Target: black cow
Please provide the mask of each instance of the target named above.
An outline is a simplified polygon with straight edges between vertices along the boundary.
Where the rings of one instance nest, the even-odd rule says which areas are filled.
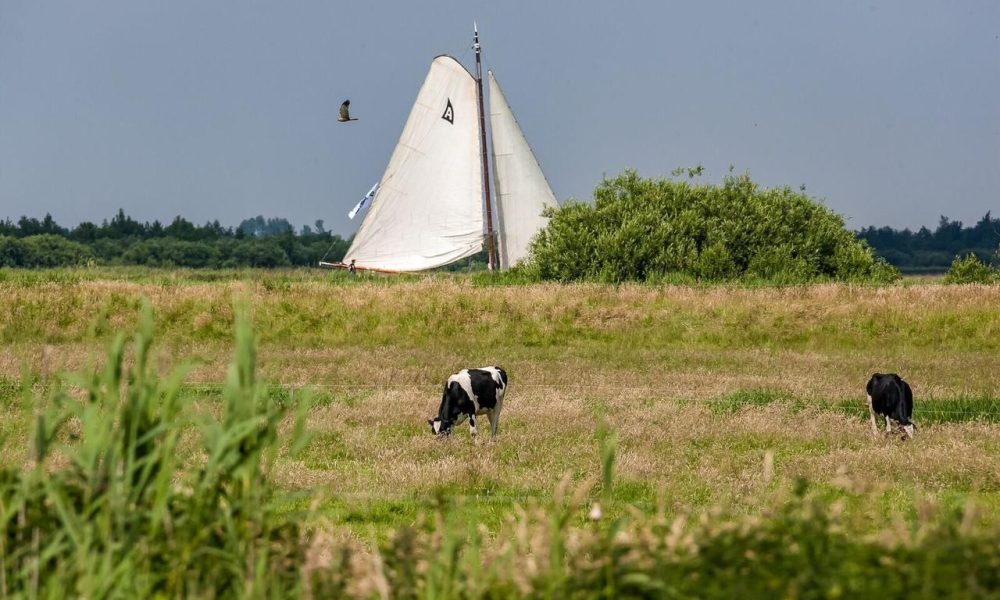
[[[440,435],[449,435],[453,427],[459,424],[468,416],[470,422],[470,434],[476,437],[476,415],[486,414],[491,426],[491,435],[495,438],[508,382],[507,374],[502,368],[493,366],[476,369],[464,369],[450,376],[445,385],[437,417],[427,420],[433,433]]]
[[[914,426],[912,421],[913,403],[913,397],[911,387],[895,373],[889,374],[875,373],[868,382],[866,388],[873,435],[878,435],[878,427],[876,423],[876,414],[885,417],[886,433],[891,432],[891,421],[898,423],[903,429],[907,437],[913,438]]]

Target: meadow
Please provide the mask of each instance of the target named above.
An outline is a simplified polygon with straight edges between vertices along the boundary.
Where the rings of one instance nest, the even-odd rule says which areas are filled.
[[[764,451],[775,451],[777,474],[790,479],[802,476],[834,490],[850,478],[855,499],[914,510],[922,494],[957,502],[973,496],[992,509],[1000,508],[997,423],[1000,419],[1000,287],[921,285],[884,287],[829,285],[784,288],[672,287],[577,285],[487,286],[459,277],[350,279],[315,271],[220,273],[136,271],[36,273],[0,282],[0,374],[8,390],[18,390],[25,366],[45,379],[98,363],[113,332],[134,329],[141,298],[151,299],[161,365],[191,364],[186,391],[210,404],[217,395],[231,354],[234,300],[248,302],[259,341],[259,370],[277,393],[314,390],[318,405],[308,421],[317,436],[307,456],[282,468],[284,484],[330,491],[330,508],[362,522],[393,524],[412,516],[415,506],[441,492],[483,502],[487,520],[496,519],[513,501],[549,493],[564,473],[585,478],[596,466],[594,431],[602,420],[619,433],[620,500],[651,505],[661,491],[677,506],[703,506],[721,502],[746,503],[749,511]],[[471,445],[466,428],[446,442],[431,438],[424,420],[436,412],[442,381],[459,367],[504,365],[513,381],[497,443]],[[863,385],[874,371],[902,373],[916,390],[918,443],[869,438]]]
[[[234,305],[246,304],[258,340],[257,369],[270,397],[285,405],[310,397],[306,425],[313,438],[301,453],[288,452],[295,430],[288,416],[278,429],[283,447],[271,472],[279,488],[303,494],[287,510],[309,506],[309,527],[365,543],[376,543],[446,505],[448,518],[483,525],[486,538],[497,538],[510,516],[575,485],[587,489],[602,479],[602,443],[615,436],[614,484],[601,489],[602,508],[609,518],[637,511],[675,515],[720,510],[730,515],[759,516],[801,485],[834,507],[853,530],[877,537],[892,528],[913,529],[931,513],[957,513],[988,528],[1000,520],[1000,286],[947,286],[919,279],[883,287],[837,284],[782,287],[559,284],[500,285],[485,276],[371,277],[314,271],[182,271],[82,269],[32,272],[0,270],[0,438],[5,467],[28,462],[33,411],[25,399],[41,397],[68,372],[95,372],[115,332],[136,330],[143,297],[152,305],[156,341],[151,364],[164,374],[179,363],[190,366],[179,392],[199,414],[222,414],[222,386],[233,350]],[[460,367],[502,364],[511,380],[497,440],[470,441],[467,426],[448,439],[434,439],[425,421],[435,413],[444,379]],[[870,433],[863,385],[873,371],[901,373],[915,389],[917,436],[910,441]],[[197,445],[180,443],[179,456],[197,459]]]

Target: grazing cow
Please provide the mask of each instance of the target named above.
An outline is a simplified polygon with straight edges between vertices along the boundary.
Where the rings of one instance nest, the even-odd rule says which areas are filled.
[[[507,374],[502,368],[494,366],[475,369],[464,369],[450,376],[445,385],[437,417],[428,420],[433,433],[439,435],[449,435],[453,427],[459,424],[468,416],[470,422],[470,433],[474,438],[477,434],[476,425],[476,416],[486,414],[491,427],[491,436],[495,438],[508,382]]]
[[[885,417],[886,433],[891,432],[891,420],[901,425],[907,437],[913,438],[914,426],[912,421],[913,403],[913,397],[911,388],[905,381],[896,374],[890,374],[874,373],[866,386],[873,436],[878,434],[878,427],[876,423],[876,414]]]

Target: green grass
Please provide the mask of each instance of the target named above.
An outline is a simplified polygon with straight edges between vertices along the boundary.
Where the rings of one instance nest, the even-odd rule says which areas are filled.
[[[748,496],[750,469],[768,445],[787,462],[787,477],[831,478],[838,459],[859,471],[868,467],[856,439],[868,444],[863,386],[872,371],[898,371],[913,385],[917,397],[916,420],[942,481],[965,469],[982,480],[981,494],[1000,486],[984,465],[949,460],[949,438],[958,440],[967,452],[996,452],[971,425],[994,425],[1000,377],[994,366],[1000,331],[1000,287],[945,286],[914,281],[888,287],[829,285],[784,287],[636,285],[507,285],[506,276],[441,274],[400,278],[311,270],[265,271],[212,271],[129,269],[5,271],[0,281],[0,375],[7,383],[5,396],[14,398],[23,365],[30,365],[47,382],[59,371],[88,369],[113,334],[136,326],[143,296],[154,305],[160,365],[190,360],[192,370],[182,392],[204,411],[218,405],[234,320],[233,301],[248,302],[259,338],[259,369],[276,385],[270,392],[278,402],[292,401],[288,390],[312,390],[315,400],[313,424],[320,439],[329,441],[329,457],[317,448],[308,460],[288,465],[281,483],[293,489],[314,484],[342,495],[385,495],[429,506],[436,486],[467,486],[475,499],[475,469],[492,471],[507,488],[550,489],[566,471],[580,481],[591,471],[593,430],[602,419],[619,428],[627,455],[620,481],[646,482],[654,491],[666,484],[674,498],[687,499],[699,508],[729,497],[751,512],[760,502]],[[501,363],[512,376],[512,397],[503,418],[501,443],[487,451],[468,448],[464,431],[446,445],[429,443],[424,420],[435,411],[442,379],[459,367]],[[924,487],[899,456],[899,470],[887,474],[889,485]],[[9,412],[4,425],[19,457],[23,423]],[[672,458],[689,454],[691,448],[701,448],[689,464]],[[745,429],[742,439],[730,437],[730,427]],[[461,459],[473,466],[455,469]]]
[[[845,286],[778,289],[573,286],[483,286],[457,276],[401,281],[318,280],[310,274],[235,274],[205,283],[182,273],[167,287],[151,281],[155,273],[128,274],[132,281],[78,278],[0,282],[8,301],[0,310],[0,439],[2,446],[0,512],[18,531],[19,553],[3,556],[6,581],[26,587],[41,548],[23,544],[34,528],[46,527],[52,577],[43,583],[52,595],[99,595],[129,581],[107,565],[151,573],[137,584],[180,593],[167,573],[177,565],[150,557],[177,554],[198,585],[187,596],[260,597],[249,584],[270,573],[272,594],[344,594],[348,583],[375,595],[381,580],[401,598],[411,589],[426,597],[537,596],[646,596],[670,589],[679,597],[804,595],[806,591],[868,598],[893,588],[917,597],[968,597],[995,592],[1000,504],[998,409],[994,346],[980,338],[995,324],[992,288],[916,286],[872,290]],[[128,512],[111,503],[79,506],[87,520],[54,510],[96,456],[129,456],[129,443],[118,427],[134,402],[170,407],[152,438],[176,441],[151,455],[174,470],[168,480],[197,482],[218,452],[243,452],[236,430],[247,406],[264,406],[273,416],[261,439],[259,467],[229,478],[219,505],[199,499],[198,486],[168,487]],[[435,410],[444,376],[462,366],[503,363],[512,378],[498,440],[472,443],[465,428],[446,440],[432,438],[424,421]],[[917,438],[907,443],[869,433],[862,385],[872,370],[899,370],[916,389]],[[101,399],[102,410],[63,422],[57,452],[42,462],[34,461],[37,415],[60,422],[49,403],[56,393],[64,409],[78,410],[81,390]],[[81,526],[94,539],[146,539],[139,521],[182,523],[186,517],[157,511],[197,505],[202,524],[171,538],[154,528],[145,548],[122,557],[127,545],[67,543]],[[159,345],[128,361],[113,336],[142,322],[142,297],[149,297],[156,315],[132,348],[142,349],[155,329]],[[207,523],[228,523],[218,542],[228,555],[195,562],[183,554],[191,532],[217,530]],[[255,352],[243,337],[232,365],[233,300],[247,302],[260,340]],[[20,526],[11,498],[37,508],[37,520]],[[242,553],[267,543],[277,562],[257,564]],[[132,481],[127,459],[112,484],[127,497]],[[298,533],[268,541],[253,532],[288,526]],[[184,381],[169,379],[173,364],[190,363]],[[265,502],[237,483],[248,475]],[[599,523],[586,518],[594,501],[603,508]],[[311,433],[307,440],[291,414],[298,411]],[[237,573],[240,580],[213,589],[210,583]],[[924,335],[938,336],[941,348],[919,342]],[[793,547],[824,557],[806,560]],[[923,575],[930,560],[939,579]],[[112,378],[117,363],[128,376]]]
[[[732,414],[742,410],[763,407],[777,403],[791,411],[798,412],[811,408],[831,411],[868,420],[869,412],[866,405],[854,399],[845,399],[826,401],[797,397],[782,391],[753,389],[741,390],[708,401],[712,411],[722,415]],[[947,398],[928,398],[915,405],[915,421],[919,424],[936,424],[973,422],[993,424],[1000,423],[1000,397],[985,394],[977,396],[963,396]]]

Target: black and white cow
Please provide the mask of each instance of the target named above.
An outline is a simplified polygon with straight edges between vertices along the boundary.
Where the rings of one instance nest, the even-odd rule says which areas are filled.
[[[476,416],[486,414],[491,427],[491,435],[495,438],[508,380],[506,372],[501,367],[494,366],[475,369],[464,369],[450,376],[445,385],[437,417],[428,420],[433,433],[440,435],[449,435],[454,427],[468,417],[470,421],[470,434],[476,437]]]
[[[868,382],[866,388],[873,435],[878,435],[878,427],[876,423],[876,414],[885,417],[886,433],[891,432],[891,421],[898,423],[903,429],[907,437],[913,438],[914,426],[912,421],[913,405],[913,397],[911,388],[904,380],[894,373],[889,374],[875,373]]]

